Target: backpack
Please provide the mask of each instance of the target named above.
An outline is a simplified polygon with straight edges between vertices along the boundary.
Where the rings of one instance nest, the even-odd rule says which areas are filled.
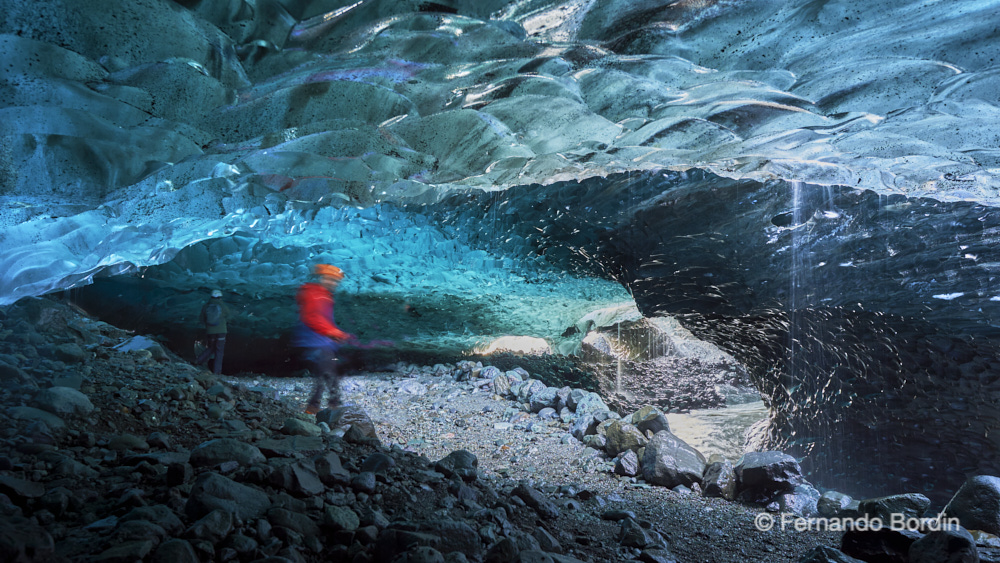
[[[216,303],[211,303],[207,305],[205,313],[206,324],[209,326],[217,326],[223,321],[223,315],[221,306]]]

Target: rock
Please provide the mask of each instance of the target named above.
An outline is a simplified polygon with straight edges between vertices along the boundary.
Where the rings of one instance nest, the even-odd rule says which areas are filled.
[[[577,404],[575,410],[576,414],[594,413],[606,411],[611,411],[598,393],[588,392]]]
[[[445,563],[445,557],[437,550],[428,546],[416,546],[401,554],[392,560],[392,563]]]
[[[516,387],[516,397],[519,402],[524,403],[528,403],[531,397],[537,393],[541,393],[547,389],[544,383],[538,380],[533,379],[529,379],[519,384],[512,384],[511,390],[514,391]]]
[[[877,561],[881,563],[909,563],[909,550],[911,545],[923,535],[918,532],[903,530],[896,530],[887,526],[877,530],[847,530],[842,538],[841,551],[847,555],[865,561]]]
[[[371,494],[376,491],[377,482],[375,474],[364,470],[353,477],[350,484],[355,491]]]
[[[980,559],[975,541],[969,532],[963,528],[957,527],[953,529],[931,531],[911,544],[908,554],[910,563],[979,563]]]
[[[327,505],[323,510],[322,524],[334,532],[343,530],[350,531],[356,530],[360,525],[360,520],[357,514],[351,508],[342,506]]]
[[[614,473],[618,475],[627,476],[635,476],[639,474],[640,468],[639,459],[635,451],[631,450],[627,450],[617,457],[614,462]]]
[[[502,375],[503,373],[500,369],[494,366],[486,366],[481,369],[479,376],[486,379],[493,379],[499,375]]]
[[[641,463],[641,472],[644,479],[651,484],[672,488],[678,485],[690,486],[696,483],[700,483],[707,461],[701,453],[668,431],[662,431],[654,435],[646,447]]]
[[[607,441],[606,436],[598,434],[594,434],[583,437],[583,444],[587,446],[595,449],[602,450],[606,447]]]
[[[465,450],[458,450],[449,454],[444,458],[436,463],[434,467],[436,471],[441,473],[448,477],[455,475],[467,482],[471,482],[476,480],[478,476],[478,460],[475,455]]]
[[[916,493],[909,493],[863,500],[859,501],[859,510],[860,514],[879,518],[888,525],[894,517],[906,520],[920,518],[929,507],[931,502],[926,496]]]
[[[38,421],[45,423],[50,429],[57,430],[62,430],[66,428],[66,423],[58,416],[48,411],[37,408],[24,406],[18,406],[7,409],[7,413],[13,420]]]
[[[43,484],[0,473],[0,493],[5,494],[17,500],[35,499],[42,497],[45,493],[45,488]]]
[[[144,451],[149,449],[149,444],[143,439],[130,434],[120,434],[112,439],[108,445],[109,449],[120,451],[124,451],[128,450],[133,451]]]
[[[625,518],[622,522],[618,538],[621,544],[626,547],[643,548],[654,546],[657,542],[653,535],[648,532],[634,520],[631,518]]]
[[[115,545],[96,556],[92,561],[97,562],[117,563],[121,562],[138,561],[142,561],[152,550],[155,543],[151,540],[137,540]]]
[[[390,456],[381,452],[374,452],[365,459],[361,466],[360,471],[365,472],[371,472],[377,475],[386,476],[389,469],[396,466],[396,461]]]
[[[154,522],[164,529],[168,534],[175,534],[183,529],[183,524],[179,517],[168,507],[163,505],[154,505],[135,508],[120,518],[119,523],[142,520]]]
[[[244,522],[258,518],[271,507],[271,501],[265,493],[252,487],[238,483],[216,473],[202,473],[195,481],[185,507],[185,512],[188,518],[197,519],[216,509],[226,510],[232,514],[239,520]]]
[[[267,519],[273,526],[286,528],[292,530],[305,537],[316,537],[321,534],[320,527],[306,514],[296,512],[283,508],[273,508],[267,512]]]
[[[616,456],[620,453],[628,450],[637,451],[641,448],[646,447],[649,441],[639,430],[637,427],[622,420],[613,420],[607,427],[605,434],[607,441],[605,450],[609,456]]]
[[[598,422],[592,413],[584,413],[584,414],[577,416],[570,429],[570,433],[578,440],[582,442],[586,436],[595,434]]]
[[[773,451],[765,452],[746,452],[737,463],[735,468],[738,482],[738,497],[746,502],[766,504],[782,493],[793,492],[796,484],[802,482],[801,468],[795,458],[781,452]]]
[[[378,444],[379,441],[375,426],[368,415],[360,408],[351,405],[347,405],[331,409],[326,409],[316,414],[317,423],[325,423],[331,428],[346,428],[344,439],[354,443],[365,443]]]
[[[60,416],[68,415],[77,416],[86,416],[94,411],[94,406],[87,396],[79,391],[68,387],[52,387],[39,391],[33,398],[34,405],[41,409]]]
[[[566,406],[575,412],[580,402],[587,396],[588,392],[582,389],[577,388],[571,390],[566,399]]]
[[[18,562],[45,561],[54,560],[55,550],[55,543],[53,537],[43,528],[33,521],[18,515],[0,515],[0,555],[3,561]]]
[[[164,542],[157,547],[150,560],[153,563],[199,563],[200,559],[194,549],[188,541],[181,539],[172,539]]]
[[[296,418],[287,418],[281,430],[283,434],[295,436],[311,436],[313,437],[321,435],[321,430],[318,425]]]
[[[731,501],[736,498],[737,484],[735,470],[731,462],[724,460],[708,464],[706,468],[702,480],[703,496],[721,498]]]
[[[304,497],[323,494],[326,489],[318,473],[312,460],[276,459],[269,464],[274,468],[267,480],[270,484],[295,496]]]
[[[293,457],[305,455],[314,455],[327,449],[326,445],[321,437],[311,436],[292,436],[281,438],[269,438],[256,443],[261,453],[269,457]]]
[[[560,389],[553,387],[546,387],[532,394],[529,398],[529,402],[530,412],[537,413],[546,408],[554,408],[557,401],[557,394]]]
[[[827,491],[822,493],[817,504],[817,510],[821,516],[831,517],[840,515],[850,507],[853,499],[849,496],[835,491]]]
[[[493,393],[501,397],[506,397],[511,391],[511,381],[506,375],[500,374],[492,378],[491,383],[491,389]]]
[[[662,411],[655,406],[647,405],[638,410],[629,417],[630,422],[634,425],[644,434],[648,432],[654,434],[663,430],[670,431],[668,420]]]
[[[228,438],[221,438],[205,442],[195,447],[190,453],[190,463],[195,467],[215,466],[228,461],[234,461],[243,466],[248,466],[266,461],[265,457],[257,447],[239,440]]]
[[[233,521],[232,514],[225,510],[219,509],[215,509],[210,512],[198,520],[187,530],[186,535],[188,538],[204,540],[214,543],[220,542],[227,537],[233,528]]]
[[[981,475],[972,477],[966,480],[949,502],[944,511],[945,515],[951,517],[957,517],[966,529],[980,530],[995,535],[1000,535],[1000,477]]]
[[[77,363],[85,361],[88,355],[86,351],[76,343],[68,343],[57,346],[54,351],[56,359],[68,363]]]
[[[520,498],[530,507],[536,510],[541,517],[547,519],[554,519],[558,517],[560,513],[558,507],[539,491],[520,482],[513,490],[512,494]]]
[[[413,379],[409,379],[404,381],[398,386],[397,391],[403,394],[420,396],[427,393],[427,387],[418,381]]]
[[[520,551],[516,544],[510,538],[503,538],[490,547],[485,556],[484,563],[506,563],[514,561]]]
[[[807,483],[801,483],[796,485],[792,492],[779,494],[777,498],[780,511],[784,513],[789,513],[804,517],[810,517],[814,516],[818,513],[817,506],[820,494],[816,489]]]
[[[863,561],[849,556],[838,550],[827,546],[819,546],[809,551],[800,558],[799,563],[864,563]]]

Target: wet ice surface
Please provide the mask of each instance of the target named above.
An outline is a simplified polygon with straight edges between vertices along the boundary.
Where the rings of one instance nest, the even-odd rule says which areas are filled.
[[[999,122],[989,23],[995,3],[870,2],[843,0],[821,4],[734,2],[662,7],[656,2],[539,2],[463,6],[458,14],[412,12],[408,2],[364,4],[323,15],[307,2],[262,3],[269,8],[231,14],[200,5],[196,10],[73,2],[52,18],[7,18],[0,43],[12,92],[3,100],[4,130],[11,140],[0,157],[3,182],[2,301],[86,283],[94,276],[169,262],[180,248],[244,231],[275,247],[306,247],[319,242],[310,236],[318,208],[389,203],[421,206],[455,190],[508,188],[659,168],[700,168],[725,177],[762,180],[775,178],[953,200],[996,201]],[[294,277],[301,257],[282,267],[232,268],[229,273],[250,286]],[[356,272],[373,273],[398,266],[391,257],[365,264],[366,248],[349,246],[346,255]],[[138,33],[111,15],[121,8],[152,24]],[[170,282],[195,287],[203,280],[170,272]],[[433,226],[417,225],[418,233],[433,234]],[[100,21],[103,35],[90,32]],[[329,248],[345,246],[340,236]]]

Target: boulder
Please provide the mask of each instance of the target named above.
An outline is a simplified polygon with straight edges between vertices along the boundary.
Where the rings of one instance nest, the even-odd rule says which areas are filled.
[[[664,430],[656,433],[646,446],[641,465],[643,478],[649,483],[670,488],[680,485],[689,486],[701,482],[707,461],[701,453],[668,431]]]
[[[946,516],[958,518],[963,526],[968,529],[979,530],[995,535],[1000,535],[1000,477],[981,475],[969,478],[958,490],[948,504],[944,511]]]

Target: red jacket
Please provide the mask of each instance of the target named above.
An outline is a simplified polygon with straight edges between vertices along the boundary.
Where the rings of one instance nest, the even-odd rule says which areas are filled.
[[[300,288],[296,297],[299,307],[300,320],[310,330],[320,335],[337,340],[347,340],[350,335],[337,327],[334,320],[334,300],[329,290],[317,283],[306,283]]]

